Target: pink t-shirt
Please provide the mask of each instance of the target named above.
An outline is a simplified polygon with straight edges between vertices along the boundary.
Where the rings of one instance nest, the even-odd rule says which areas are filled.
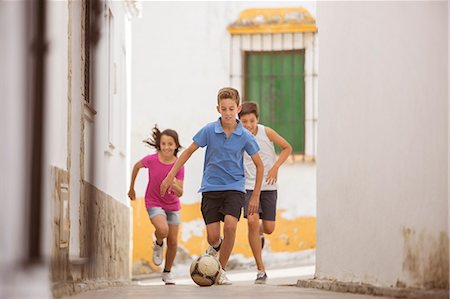
[[[145,198],[146,208],[155,207],[160,207],[166,210],[173,211],[177,211],[181,209],[180,201],[178,197],[174,194],[167,191],[165,195],[161,197],[160,194],[160,186],[162,182],[173,167],[174,163],[169,164],[165,164],[159,161],[157,153],[155,154],[148,155],[141,160],[142,163],[145,168],[148,168],[149,180],[147,187],[146,192]],[[178,172],[174,177],[179,180],[184,180],[184,165]]]

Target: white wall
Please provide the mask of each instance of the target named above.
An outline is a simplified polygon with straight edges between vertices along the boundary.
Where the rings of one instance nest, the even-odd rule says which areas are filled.
[[[128,99],[127,95],[128,89],[126,77],[126,63],[127,47],[126,40],[129,33],[127,24],[130,20],[126,16],[124,3],[118,1],[114,2],[108,2],[108,6],[112,13],[114,19],[110,35],[107,15],[109,10],[103,10],[101,22],[101,38],[97,46],[98,54],[95,59],[97,73],[95,94],[92,95],[93,106],[97,112],[95,116],[95,156],[93,162],[88,154],[91,149],[87,148],[86,165],[93,163],[96,165],[95,174],[95,183],[98,188],[126,205],[130,204],[127,198],[128,187],[126,183],[128,167],[126,163],[128,154],[127,145],[127,136],[128,132],[127,121],[127,103]],[[112,54],[111,66],[108,56],[108,45],[112,45]],[[87,123],[86,134],[90,134],[92,127]],[[88,181],[92,182],[92,178],[86,173]]]
[[[96,112],[93,117],[84,104],[84,75],[82,71],[81,17],[82,11],[82,2],[48,2],[48,32],[49,50],[47,58],[47,95],[48,104],[46,114],[46,157],[45,170],[48,175],[46,186],[46,198],[51,198],[53,183],[50,176],[50,168],[55,166],[70,172],[70,209],[71,227],[70,242],[71,256],[79,256],[79,222],[80,182],[83,178],[94,184],[101,190],[126,205],[130,204],[126,198],[127,186],[127,161],[128,157],[127,142],[127,89],[125,57],[126,53],[126,24],[129,20],[125,17],[124,3],[112,1],[109,5],[114,14],[114,43],[111,44],[114,49],[116,67],[115,92],[110,101],[108,80],[110,73],[108,55],[108,25],[106,14],[102,13],[100,24],[102,29],[101,38],[98,44],[98,56],[91,58],[96,64],[95,94],[91,94],[91,103]],[[95,125],[95,160],[91,159],[91,135]],[[114,136],[114,150],[108,147],[109,133]],[[90,173],[90,166],[95,167],[96,179],[93,183]],[[110,121],[116,126],[110,132],[108,126]],[[82,118],[84,122],[84,142],[82,138]],[[44,223],[50,231],[51,220]],[[85,146],[83,155],[81,153],[81,145],[83,141]],[[70,34],[72,43],[67,43]],[[84,154],[84,165],[81,159]],[[115,105],[113,110],[110,103]],[[83,115],[90,115],[85,119]],[[80,172],[84,167],[84,173]],[[69,96],[71,101],[69,106]]]
[[[47,32],[48,50],[46,58],[46,70],[47,76],[46,83],[45,138],[45,143],[43,170],[45,174],[43,188],[44,193],[43,198],[48,199],[52,199],[54,183],[51,175],[52,167],[57,167],[61,169],[67,170],[68,166],[68,161],[67,157],[68,151],[68,87],[67,83],[68,61],[68,4],[65,2],[49,2],[47,5]],[[53,201],[51,200],[44,200],[43,231],[47,232],[52,232],[52,226],[53,214],[51,208]],[[47,258],[51,256],[51,246],[44,246],[43,249]],[[52,235],[48,233],[48,238],[43,242],[46,244],[53,242]],[[75,157],[79,160],[79,154]],[[78,221],[75,223],[78,228]],[[72,212],[77,212],[74,208]]]
[[[53,146],[47,148],[47,163],[62,169],[67,169],[67,132],[68,128],[67,124],[68,104],[68,88],[67,84],[68,56],[68,45],[67,41],[68,35],[68,4],[65,2],[50,2],[47,6],[48,10],[47,37],[49,44],[47,55],[47,72],[50,78],[46,82],[47,100],[49,104],[46,112],[50,117],[47,118],[46,129],[47,144],[52,144]]]
[[[0,2],[0,66],[0,89],[2,93],[0,115],[0,137],[2,144],[0,151],[1,178],[0,187],[0,199],[2,207],[0,215],[0,298],[9,298],[13,299],[34,297],[47,298],[51,297],[48,275],[48,266],[44,264],[38,264],[32,267],[24,263],[28,256],[29,206],[29,192],[31,164],[32,132],[32,107],[29,100],[33,98],[33,91],[29,86],[34,68],[30,58],[32,30],[26,26],[27,21],[31,22],[34,12],[32,3],[22,2]],[[41,236],[43,244],[50,239],[50,232],[43,228]],[[23,288],[24,281],[28,287]],[[44,206],[44,214],[48,212]]]
[[[318,193],[317,263],[316,276],[344,281],[359,281],[387,286],[402,282],[408,285],[426,286],[429,281],[442,279],[446,275],[442,263],[449,261],[444,253],[448,245],[448,113],[447,61],[448,57],[447,2],[317,2],[320,47],[319,52],[319,133],[317,175]]]
[[[0,61],[2,68],[0,75],[0,88],[3,94],[1,101],[0,118],[0,133],[2,144],[0,148],[1,174],[2,179],[0,183],[1,198],[3,207],[0,219],[0,267],[0,275],[5,274],[17,263],[23,259],[26,254],[26,248],[22,246],[24,242],[23,229],[28,224],[23,221],[26,216],[25,208],[27,203],[28,189],[23,187],[29,183],[27,165],[31,162],[27,160],[27,148],[31,141],[27,139],[26,133],[28,128],[27,115],[30,111],[27,105],[27,92],[24,87],[26,83],[26,66],[27,56],[26,49],[27,41],[21,33],[25,33],[26,29],[23,21],[26,15],[26,6],[3,1],[0,5],[0,39],[2,46],[0,50]],[[15,27],[15,33],[8,28]],[[4,274],[2,269],[8,269]]]
[[[131,149],[131,167],[137,161],[153,150],[146,147],[141,140],[148,138],[155,123],[162,129],[173,128],[179,133],[181,145],[189,146],[195,133],[207,123],[216,120],[219,115],[216,110],[216,92],[222,87],[230,85],[230,62],[230,35],[225,28],[237,19],[241,11],[248,8],[279,7],[305,7],[315,17],[315,2],[288,1],[280,2],[271,2],[255,1],[251,2],[142,2],[142,18],[133,21],[132,94]],[[186,164],[185,191],[182,200],[185,204],[199,201],[201,196],[197,192],[200,186],[204,154],[203,149],[199,149]],[[280,188],[292,197],[280,202],[279,208],[291,208],[291,201],[302,202],[311,202],[310,198],[301,198],[304,194],[299,191],[298,181],[291,178],[286,181],[280,180]],[[138,196],[143,197],[148,177],[142,172],[138,177],[135,188]],[[315,207],[306,209],[300,208],[297,212],[302,215],[315,215]],[[281,168],[280,176],[285,169]]]

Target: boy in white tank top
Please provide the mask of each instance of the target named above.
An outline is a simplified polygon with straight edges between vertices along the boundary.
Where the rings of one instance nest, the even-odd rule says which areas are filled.
[[[246,180],[246,193],[244,207],[244,216],[248,222],[248,239],[258,270],[257,277],[255,281],[256,284],[264,284],[267,279],[261,253],[262,248],[264,245],[264,234],[271,234],[275,228],[275,224],[277,193],[277,176],[279,167],[284,163],[292,151],[291,145],[275,131],[258,123],[258,105],[254,102],[244,102],[242,106],[241,112],[238,114],[243,126],[252,133],[255,137],[260,149],[259,153],[264,165],[264,174],[259,203],[259,213],[248,214],[248,203],[253,191],[253,187],[255,182],[256,169],[251,159],[248,155],[244,155],[245,178]],[[275,151],[274,143],[278,145],[282,150],[278,158]]]

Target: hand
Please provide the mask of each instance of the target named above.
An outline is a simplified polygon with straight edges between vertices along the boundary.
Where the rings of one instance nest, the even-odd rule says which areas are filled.
[[[172,184],[171,180],[167,177],[162,181],[162,182],[160,186],[160,196],[164,196],[164,195],[169,188]]]
[[[251,215],[252,215],[259,212],[259,200],[258,196],[254,196],[252,193],[252,196],[249,201],[248,208],[248,214]]]
[[[130,189],[128,193],[128,197],[132,200],[134,201],[136,197],[135,192],[135,190],[134,189]]]
[[[277,178],[278,168],[279,167],[273,166],[269,171],[267,175],[266,182],[270,185],[275,184],[277,182]]]
[[[177,186],[177,180],[178,179],[174,178],[172,183],[168,189],[167,192],[170,194],[175,194],[175,189],[173,188]]]

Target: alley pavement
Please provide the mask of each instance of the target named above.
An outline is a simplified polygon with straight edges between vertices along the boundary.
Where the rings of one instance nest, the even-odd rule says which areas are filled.
[[[224,286],[198,287],[190,278],[187,271],[185,275],[177,274],[176,285],[167,286],[162,283],[159,275],[146,279],[137,281],[133,281],[132,285],[123,287],[116,287],[100,290],[89,291],[69,297],[63,297],[66,299],[123,299],[127,298],[140,299],[156,298],[175,299],[197,299],[206,298],[210,299],[231,298],[248,298],[269,299],[279,298],[288,299],[292,298],[313,299],[337,299],[341,298],[358,299],[374,299],[374,296],[332,292],[315,289],[295,287],[298,279],[309,279],[313,277],[314,271],[314,266],[302,266],[289,268],[266,270],[269,278],[266,285],[257,285],[253,283],[256,276],[255,271],[244,270],[227,272],[229,278],[234,285]]]

